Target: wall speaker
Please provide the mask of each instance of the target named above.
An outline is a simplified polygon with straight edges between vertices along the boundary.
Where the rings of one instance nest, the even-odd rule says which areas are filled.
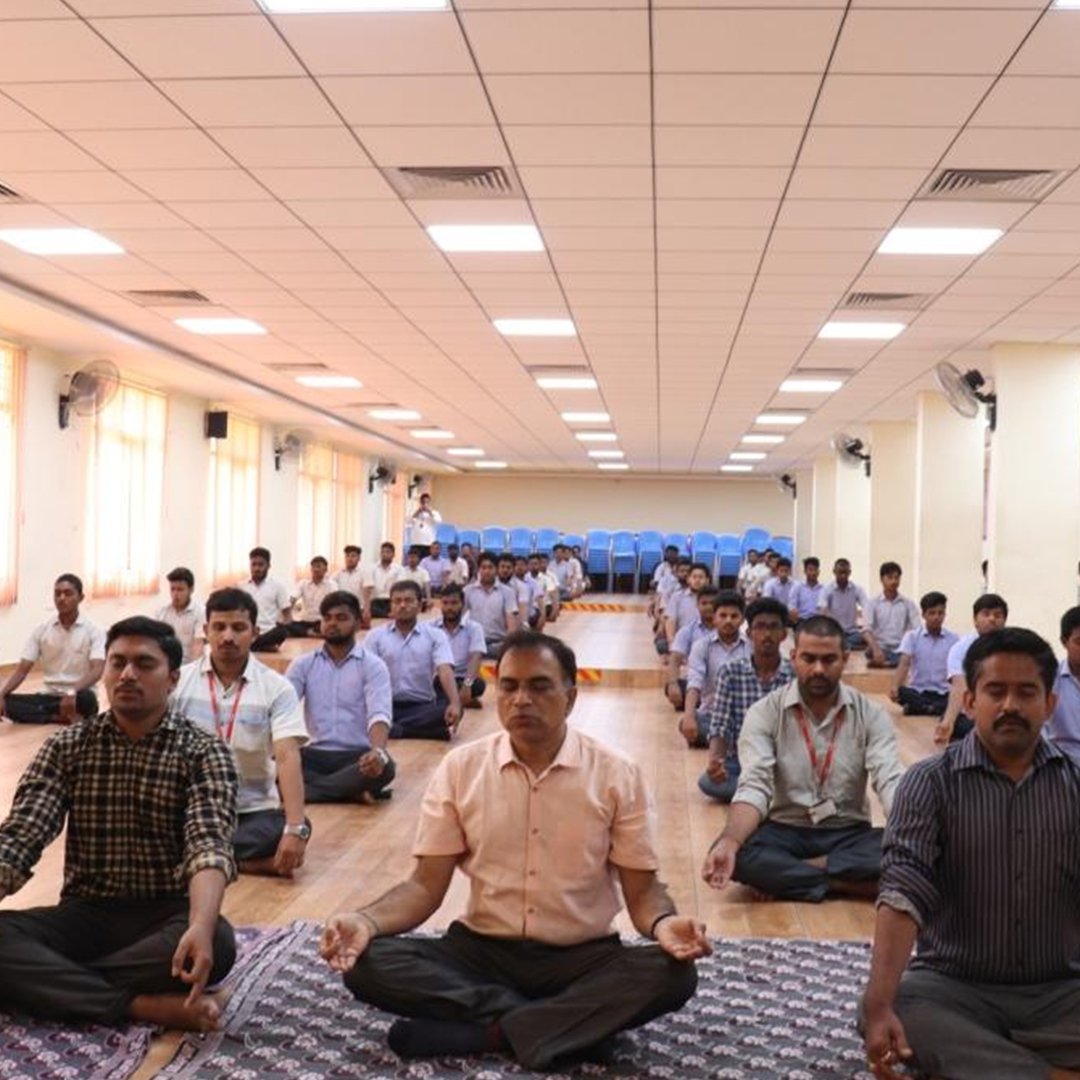
[[[205,415],[205,437],[210,438],[226,439],[228,435],[228,413],[224,411],[208,411]]]

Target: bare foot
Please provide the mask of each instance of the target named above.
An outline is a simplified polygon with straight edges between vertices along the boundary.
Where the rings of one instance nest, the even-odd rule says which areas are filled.
[[[359,796],[356,801],[363,805],[375,805],[376,800],[373,794],[369,791],[363,791]]]
[[[189,1005],[185,994],[138,994],[130,1003],[128,1012],[131,1019],[160,1026],[169,1029],[206,1032],[220,1029],[221,1005],[216,995],[202,995]]]

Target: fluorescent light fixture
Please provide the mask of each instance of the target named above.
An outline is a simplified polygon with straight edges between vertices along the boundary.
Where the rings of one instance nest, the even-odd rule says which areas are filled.
[[[606,423],[610,422],[610,415],[606,412],[562,412],[561,417],[566,423]]]
[[[538,386],[543,389],[554,390],[595,390],[597,386],[596,380],[591,376],[549,376],[537,376],[536,381]]]
[[[0,230],[0,240],[22,251],[37,255],[58,255],[124,254],[124,248],[91,230],[74,228],[24,228]]]
[[[351,376],[339,375],[302,375],[295,378],[296,382],[306,387],[323,389],[350,388],[358,388],[362,387],[361,381]]]
[[[450,439],[455,438],[454,433],[444,429],[435,428],[411,429],[410,434],[413,438],[431,440]]]
[[[759,415],[756,419],[756,423],[764,425],[789,426],[796,426],[803,423],[807,418],[805,414],[770,412],[766,412]]]
[[[485,454],[481,448],[473,447],[453,447],[447,448],[446,453],[451,456],[462,457],[481,457]]]
[[[510,337],[526,336],[549,337],[576,337],[576,329],[572,320],[567,318],[501,318],[494,320],[494,326],[502,335]]]
[[[756,461],[765,459],[767,454],[763,452],[734,451],[729,454],[730,461]]]
[[[585,431],[581,432],[577,432],[575,436],[579,441],[586,442],[613,442],[617,441],[617,435],[613,432],[598,432]]]
[[[434,243],[444,252],[486,252],[490,253],[509,252],[537,252],[545,250],[539,231],[532,225],[456,225],[429,225],[426,230]]]
[[[1051,7],[1064,10],[1076,10],[1080,9],[1080,0],[1055,0]]]
[[[449,0],[257,0],[263,10],[270,14],[316,14],[443,10],[449,7]]]
[[[413,421],[421,419],[421,415],[418,411],[396,407],[382,407],[370,409],[367,414],[374,419],[384,421]]]
[[[896,337],[906,328],[906,324],[897,322],[865,322],[831,321],[825,324],[819,332],[818,337],[824,339],[851,340],[890,340]]]
[[[772,445],[776,445],[785,441],[785,436],[774,434],[766,434],[750,433],[742,437],[740,441],[745,444]]]
[[[1003,235],[1003,230],[996,228],[948,228],[894,227],[886,236],[878,249],[879,254],[947,255],[977,255],[983,253]]]
[[[625,456],[624,452],[620,450],[603,449],[601,450],[592,450],[588,451],[588,457],[595,459],[620,459]]]
[[[748,473],[753,471],[753,465],[735,464],[725,464],[720,467],[720,471],[732,473]]]
[[[630,466],[628,464],[619,462],[600,462],[597,466],[598,470],[611,471],[624,471],[629,470]]]
[[[474,467],[478,469],[506,469],[508,466],[505,461],[487,460],[479,460],[474,463]]]
[[[203,335],[263,335],[268,332],[264,327],[250,319],[234,317],[186,317],[174,320],[175,324],[192,333]]]
[[[826,394],[835,392],[843,386],[845,380],[836,378],[823,378],[801,377],[796,376],[784,380],[780,385],[779,391],[786,393],[805,393]]]

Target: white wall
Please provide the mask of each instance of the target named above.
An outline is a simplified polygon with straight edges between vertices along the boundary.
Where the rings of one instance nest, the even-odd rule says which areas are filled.
[[[706,479],[515,476],[511,474],[499,477],[459,476],[435,476],[432,481],[433,504],[445,521],[466,527],[493,525],[556,528],[565,532],[582,532],[589,528],[641,530],[655,528],[665,532],[690,532],[696,529],[738,533],[751,526],[760,526],[777,535],[793,535],[793,501],[771,481]]]

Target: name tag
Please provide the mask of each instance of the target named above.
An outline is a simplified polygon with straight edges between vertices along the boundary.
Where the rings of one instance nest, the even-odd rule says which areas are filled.
[[[832,799],[824,799],[815,805],[810,807],[807,812],[812,824],[817,825],[834,816],[838,813],[836,805]]]

